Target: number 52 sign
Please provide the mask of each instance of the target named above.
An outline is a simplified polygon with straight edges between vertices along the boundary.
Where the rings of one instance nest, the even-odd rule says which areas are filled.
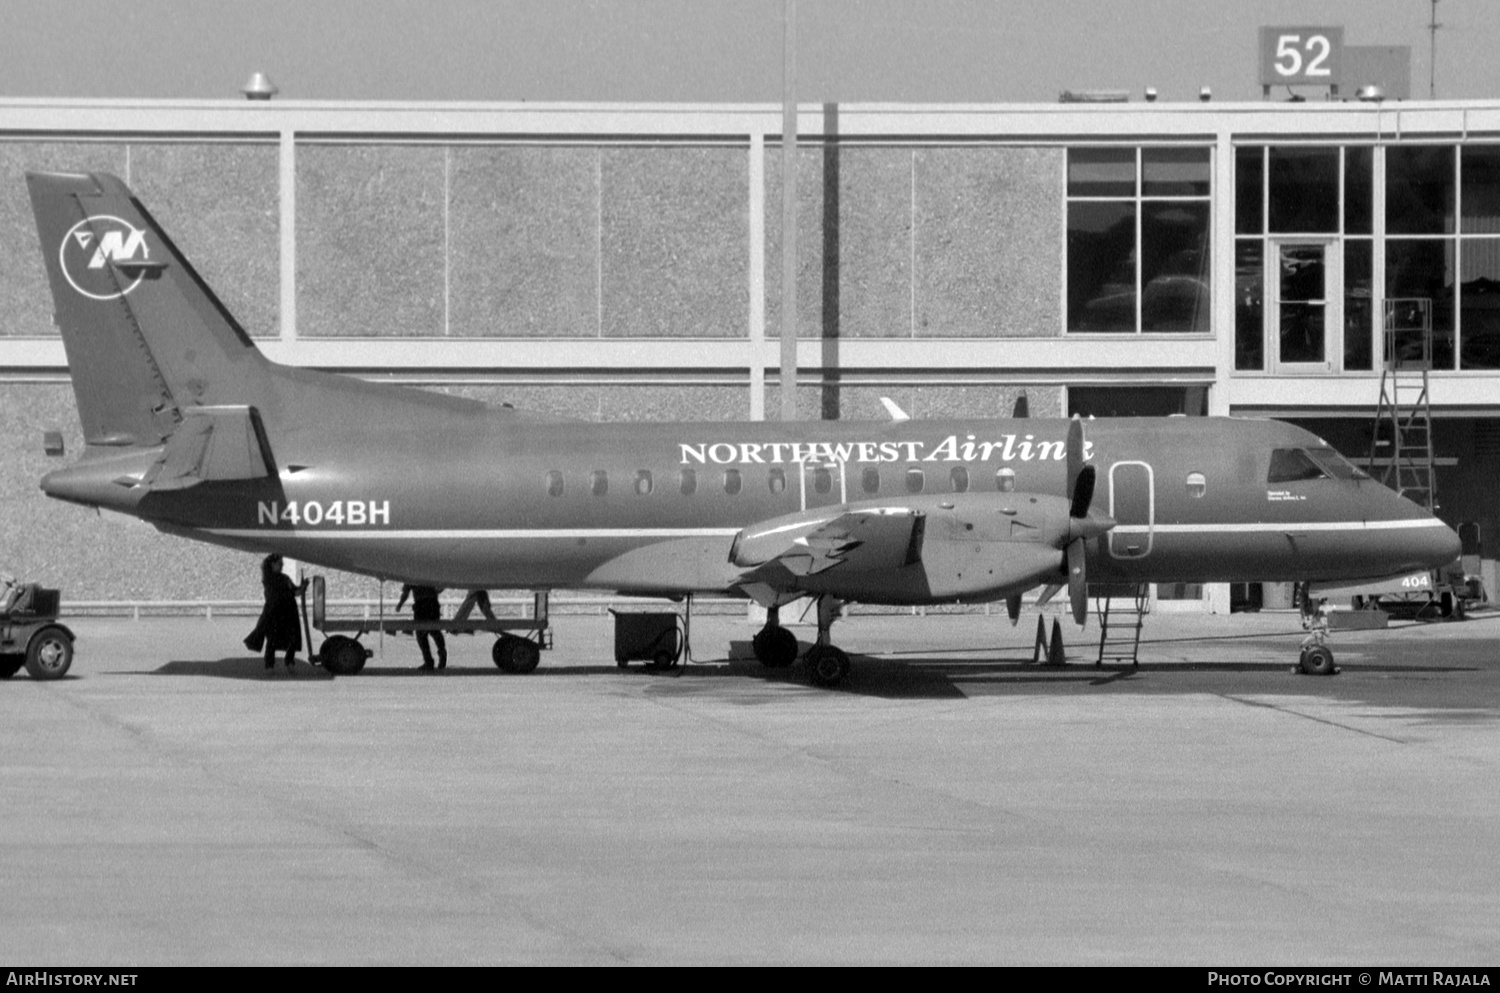
[[[1328,86],[1337,86],[1341,83],[1343,27],[1261,27],[1260,32],[1260,81],[1263,86],[1308,84]]]

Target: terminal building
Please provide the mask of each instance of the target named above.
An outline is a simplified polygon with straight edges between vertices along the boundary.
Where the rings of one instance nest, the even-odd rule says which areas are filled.
[[[1388,301],[1424,299],[1432,328],[1429,385],[1439,516],[1461,530],[1493,591],[1500,516],[1500,101],[999,105],[802,105],[797,124],[798,407],[803,418],[884,419],[883,396],[917,417],[1006,417],[1023,393],[1032,416],[1225,415],[1284,418],[1310,428],[1360,464],[1375,451]],[[257,598],[259,577],[251,557],[160,535],[145,525],[46,500],[36,481],[59,462],[43,454],[43,431],[62,430],[71,459],[82,444],[23,177],[25,170],[107,170],[122,176],[272,359],[596,420],[756,419],[780,414],[781,114],[779,106],[70,101],[10,99],[0,104],[0,566],[84,600],[189,601]],[[1230,591],[1187,587],[1157,593],[1226,611]],[[371,595],[368,580],[348,581],[349,595]]]

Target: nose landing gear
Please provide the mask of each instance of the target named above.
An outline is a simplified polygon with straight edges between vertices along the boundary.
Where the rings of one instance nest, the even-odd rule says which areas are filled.
[[[1326,600],[1312,598],[1305,584],[1298,590],[1302,624],[1309,634],[1302,640],[1298,666],[1291,668],[1293,673],[1330,676],[1339,673],[1340,669],[1335,665],[1333,652],[1326,644],[1328,633],[1328,619],[1326,611]]]

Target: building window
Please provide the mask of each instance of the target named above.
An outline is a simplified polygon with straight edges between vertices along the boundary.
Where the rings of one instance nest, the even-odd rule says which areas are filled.
[[[653,486],[653,482],[652,473],[648,470],[637,470],[635,482],[635,490],[638,495],[648,495],[652,492]]]
[[[682,468],[679,473],[680,492],[684,495],[693,495],[696,491],[697,486],[696,471],[691,468]]]
[[[1460,192],[1460,331],[1459,364],[1462,369],[1491,370],[1500,369],[1500,146],[1465,145],[1462,149]]]
[[[548,472],[547,477],[547,488],[549,496],[554,497],[560,497],[563,495],[565,486],[563,474],[559,471],[553,470]]]
[[[607,471],[601,470],[596,470],[591,473],[591,480],[590,487],[592,495],[599,497],[606,495],[608,491],[608,476]]]
[[[1073,332],[1208,332],[1210,328],[1210,149],[1197,147],[1127,148],[1070,148],[1067,169],[1067,329]]]
[[[1367,146],[1254,146],[1238,147],[1235,154],[1235,370],[1260,371],[1310,365],[1355,370],[1371,370],[1376,327],[1373,258],[1373,168],[1375,149]]]

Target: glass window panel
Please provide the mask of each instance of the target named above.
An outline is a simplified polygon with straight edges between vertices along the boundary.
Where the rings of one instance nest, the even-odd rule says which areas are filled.
[[[906,471],[905,480],[906,488],[909,493],[917,494],[923,491],[925,484],[925,475],[924,470],[917,468],[910,468]]]
[[[1267,483],[1278,483],[1326,478],[1326,474],[1303,449],[1273,449],[1268,469]]]
[[[597,497],[601,497],[607,494],[608,490],[608,475],[606,471],[602,470],[596,470],[591,473],[591,493]]]
[[[563,474],[559,471],[553,470],[548,472],[547,478],[548,482],[548,492],[551,497],[559,497],[563,495],[565,486]]]
[[[1068,330],[1073,331],[1134,331],[1136,323],[1135,205],[1129,202],[1073,202],[1068,205]]]
[[[1386,223],[1388,234],[1434,234],[1451,233],[1454,229],[1454,146],[1390,146],[1386,151]]]
[[[1279,299],[1283,302],[1325,301],[1326,297],[1326,283],[1325,248],[1321,245],[1287,245],[1279,248]]]
[[[1464,239],[1461,290],[1461,313],[1462,334],[1460,354],[1461,367],[1465,369],[1500,369],[1500,239]]]
[[[996,471],[996,486],[998,491],[1003,492],[1012,492],[1015,490],[1016,480],[1015,474],[1013,470],[1009,468],[1001,468]]]
[[[1241,239],[1236,242],[1235,365],[1236,370],[1264,370],[1263,346],[1264,339],[1263,274],[1264,243],[1258,239]]]
[[[1462,229],[1464,233],[1500,234],[1500,146],[1465,146],[1462,151]]]
[[[696,470],[689,468],[684,468],[679,471],[680,483],[680,492],[684,495],[693,495],[696,491],[697,482],[696,477]]]
[[[1270,230],[1276,233],[1332,233],[1338,230],[1339,216],[1338,149],[1317,147],[1272,147],[1269,152],[1269,188]]]
[[[1342,455],[1333,448],[1325,447],[1306,449],[1306,454],[1332,478],[1347,480],[1369,478],[1366,473],[1352,464]]]
[[[1264,149],[1260,147],[1239,148],[1236,152],[1236,232],[1240,234],[1261,234],[1264,228],[1263,202],[1264,186]]]
[[[1279,316],[1280,320],[1279,332],[1280,340],[1279,360],[1284,363],[1325,362],[1325,305],[1320,303],[1284,303],[1280,304]]]
[[[1344,369],[1349,370],[1370,370],[1373,366],[1373,273],[1372,242],[1365,239],[1349,239],[1344,244]]]
[[[1373,149],[1369,147],[1351,147],[1345,149],[1345,232],[1349,234],[1371,234],[1373,230]]]
[[[1141,321],[1143,331],[1207,332],[1210,326],[1209,253],[1209,205],[1205,203],[1143,203],[1141,230],[1141,277],[1143,283]]]
[[[776,494],[780,494],[784,492],[786,487],[786,479],[785,470],[781,468],[773,468],[769,471],[768,482],[768,487],[771,493]]]
[[[635,490],[638,495],[649,495],[653,489],[653,480],[652,473],[648,470],[638,470],[636,474],[635,485]]]
[[[878,469],[874,467],[865,467],[862,472],[861,486],[864,492],[870,494],[878,493],[880,486],[880,474]]]
[[[724,473],[723,486],[725,494],[732,495],[740,494],[743,483],[741,472],[736,469],[726,469]]]
[[[1210,151],[1207,147],[1195,148],[1146,148],[1142,150],[1142,196],[1191,196],[1208,197],[1210,190]]]
[[[1454,360],[1453,338],[1454,332],[1453,238],[1441,239],[1388,239],[1386,245],[1386,298],[1425,298],[1430,299],[1433,325],[1432,360],[1434,369],[1452,369]],[[1407,341],[1397,343],[1402,357],[1416,358],[1420,353],[1420,341],[1414,337]]]
[[[813,470],[812,476],[814,492],[820,495],[826,495],[831,492],[832,486],[832,478],[830,470],[826,468],[820,467]]]
[[[1202,498],[1206,493],[1206,477],[1202,472],[1189,472],[1185,481],[1186,493],[1193,498]]]
[[[1135,193],[1136,149],[1132,148],[1074,148],[1068,150],[1068,195],[1079,197],[1133,197]]]
[[[969,474],[966,466],[954,466],[950,471],[950,479],[953,492],[960,493],[967,492],[969,487]]]

